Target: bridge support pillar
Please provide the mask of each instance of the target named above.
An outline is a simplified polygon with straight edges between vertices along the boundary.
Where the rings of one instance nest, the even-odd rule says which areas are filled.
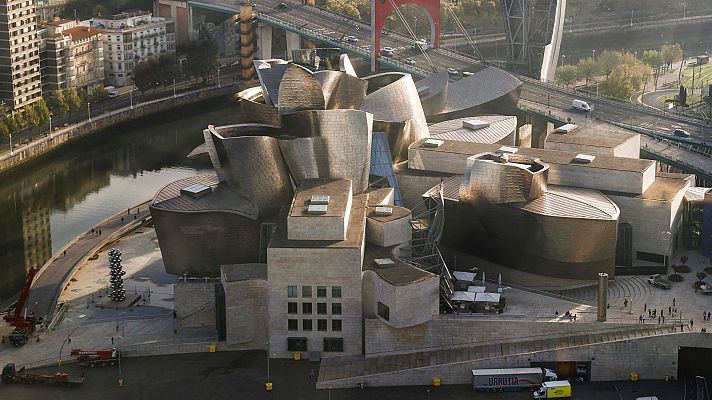
[[[286,34],[286,42],[287,54],[286,59],[290,61],[294,59],[293,58],[292,51],[301,49],[301,39],[299,34],[287,31]]]
[[[257,57],[264,60],[272,58],[272,27],[264,24],[259,24],[257,31],[258,38],[257,53]]]

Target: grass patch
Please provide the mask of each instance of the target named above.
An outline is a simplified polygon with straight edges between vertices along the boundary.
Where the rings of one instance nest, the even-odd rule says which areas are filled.
[[[673,265],[672,269],[677,273],[689,273],[691,270],[689,266],[685,265]]]
[[[682,275],[676,273],[668,276],[668,280],[672,282],[682,282],[684,279]]]
[[[709,275],[712,275],[712,267],[707,267],[703,270]]]

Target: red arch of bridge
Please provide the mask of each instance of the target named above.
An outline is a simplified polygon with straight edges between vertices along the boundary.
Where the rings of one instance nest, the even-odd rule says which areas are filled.
[[[381,32],[388,16],[398,7],[405,4],[415,4],[420,6],[426,10],[430,17],[431,27],[431,43],[434,48],[439,48],[440,24],[440,0],[372,0],[372,16],[371,20],[372,38],[372,48],[371,52],[372,58],[372,63],[375,63],[375,57],[380,56],[381,42]]]

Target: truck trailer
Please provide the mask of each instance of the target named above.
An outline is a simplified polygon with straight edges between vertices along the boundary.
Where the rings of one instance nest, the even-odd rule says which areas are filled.
[[[36,383],[51,383],[60,386],[76,386],[80,385],[84,382],[85,378],[81,377],[72,377],[63,372],[58,372],[51,375],[31,373],[26,371],[25,366],[17,370],[14,363],[10,363],[3,367],[1,381],[6,384],[19,383],[29,384]]]
[[[533,395],[534,399],[543,399],[564,398],[570,398],[572,393],[571,388],[570,381],[551,381],[549,382],[544,382],[539,389],[535,391]]]
[[[540,387],[543,382],[550,381],[554,381],[558,379],[556,373],[552,370],[544,368],[507,368],[505,369],[480,369],[472,370],[473,382],[473,387],[475,391],[497,392],[509,391],[534,390]]]

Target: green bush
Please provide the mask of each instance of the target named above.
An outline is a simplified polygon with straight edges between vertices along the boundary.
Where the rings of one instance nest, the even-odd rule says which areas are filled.
[[[689,266],[685,265],[675,265],[671,268],[677,273],[689,273],[691,270]]]
[[[668,276],[668,280],[669,280],[672,282],[682,282],[684,279],[682,275],[676,274],[672,274]]]

